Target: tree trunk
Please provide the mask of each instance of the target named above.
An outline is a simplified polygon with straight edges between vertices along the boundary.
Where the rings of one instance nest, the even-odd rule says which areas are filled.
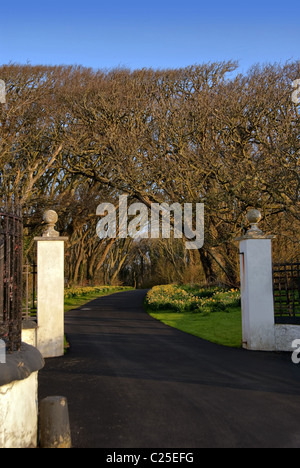
[[[212,258],[209,253],[208,251],[203,248],[202,248],[198,250],[199,252],[200,258],[204,273],[207,285],[212,284],[216,282],[217,280],[217,276],[214,271],[213,269]]]

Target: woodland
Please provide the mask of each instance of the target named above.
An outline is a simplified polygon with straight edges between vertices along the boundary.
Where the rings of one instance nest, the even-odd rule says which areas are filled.
[[[7,201],[16,200],[21,204],[24,224],[24,259],[34,260],[35,252],[34,236],[41,235],[43,214],[46,209],[54,209],[59,215],[57,230],[69,239],[66,245],[66,277],[71,285],[118,284],[147,288],[156,284],[185,283],[236,287],[239,283],[239,265],[238,244],[234,239],[247,229],[246,213],[254,207],[262,212],[261,230],[276,237],[273,242],[273,259],[278,263],[300,258],[300,106],[292,100],[292,82],[300,78],[300,62],[254,65],[244,75],[238,72],[238,63],[231,61],[201,64],[184,68],[160,70],[149,69],[133,70],[126,69],[96,70],[79,66],[39,66],[10,64],[0,66],[0,77],[6,84],[6,104],[0,104],[0,198]],[[165,239],[99,238],[96,234],[96,210],[99,203],[108,202],[117,206],[121,194],[126,194],[131,203],[140,201],[150,209],[152,203],[205,203],[205,239],[203,247],[197,250],[186,250],[184,239]]]

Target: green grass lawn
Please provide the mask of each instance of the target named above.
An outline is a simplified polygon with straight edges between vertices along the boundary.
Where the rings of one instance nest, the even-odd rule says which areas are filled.
[[[200,313],[195,313],[187,312],[183,313],[164,310],[158,312],[154,312],[148,309],[149,314],[156,319],[170,326],[214,343],[232,347],[241,347],[242,335],[241,308],[237,307],[228,310],[228,312],[213,312],[207,315]]]
[[[72,309],[77,308],[91,301],[100,297],[110,295],[118,292],[130,290],[134,288],[127,287],[123,287],[113,286],[108,288],[104,291],[99,291],[96,287],[95,289],[91,288],[80,288],[76,291],[77,288],[73,288],[76,294],[74,297],[65,297],[64,302],[64,311],[66,312]],[[69,292],[67,288],[65,292]]]
[[[147,311],[151,316],[165,324],[214,343],[232,347],[241,347],[242,343],[242,325],[241,312],[240,291],[236,289],[227,289],[215,287],[211,288],[202,288],[198,286],[182,285],[170,284],[172,285],[159,285],[152,288],[148,293],[145,299],[144,305]]]

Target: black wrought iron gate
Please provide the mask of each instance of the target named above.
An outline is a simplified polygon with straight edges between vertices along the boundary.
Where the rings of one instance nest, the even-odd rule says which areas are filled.
[[[23,254],[22,250],[23,232],[23,228],[21,210],[15,207],[0,207],[0,339],[5,341],[8,352],[12,352],[20,349],[21,343],[22,302],[22,260]]]
[[[275,319],[277,323],[296,323],[300,322],[300,261],[289,262],[278,264],[279,263],[273,265],[273,279],[274,301]]]

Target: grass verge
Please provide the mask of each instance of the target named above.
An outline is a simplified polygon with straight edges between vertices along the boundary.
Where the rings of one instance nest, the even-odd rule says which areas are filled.
[[[156,286],[147,294],[144,305],[148,313],[154,318],[170,326],[180,330],[211,342],[226,346],[235,347],[241,347],[242,339],[242,325],[240,299],[240,295],[238,290],[226,290],[219,288],[200,288],[196,286],[190,286],[167,285],[163,286]]]
[[[112,294],[119,292],[132,290],[134,288],[119,286],[101,286],[97,287],[91,287],[65,288],[64,309],[65,313],[70,310],[81,306],[91,301],[100,297]]]
[[[239,307],[231,308],[226,312],[213,312],[207,315],[199,313],[192,313],[190,312],[180,313],[167,310],[162,310],[158,312],[153,312],[146,307],[149,314],[154,318],[172,327],[214,343],[232,347],[241,347],[242,336],[241,310]]]

